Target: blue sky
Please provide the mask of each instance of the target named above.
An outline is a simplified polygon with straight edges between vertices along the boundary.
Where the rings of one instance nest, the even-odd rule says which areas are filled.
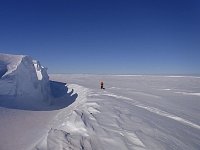
[[[34,58],[40,60],[41,63],[49,68],[48,73],[85,73],[108,74],[200,74],[200,0],[105,0],[23,0],[8,0],[6,1],[0,0],[0,52],[5,53],[30,55]]]

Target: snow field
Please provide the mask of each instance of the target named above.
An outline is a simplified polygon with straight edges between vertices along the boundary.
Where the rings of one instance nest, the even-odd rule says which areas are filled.
[[[0,107],[0,132],[7,136],[1,136],[0,141],[0,149],[5,149],[9,150],[14,149],[19,150],[23,149],[40,150],[61,150],[66,149],[81,150],[109,150],[153,150],[157,149],[162,150],[176,149],[191,150],[198,150],[200,146],[200,103],[199,99],[200,87],[200,80],[198,77],[144,76],[131,76],[95,75],[50,75],[52,81],[50,85],[53,90],[53,94],[55,98],[51,106],[45,109],[38,111],[34,110],[24,110]],[[99,81],[104,81],[106,90],[100,90]],[[40,76],[38,71],[37,80]]]

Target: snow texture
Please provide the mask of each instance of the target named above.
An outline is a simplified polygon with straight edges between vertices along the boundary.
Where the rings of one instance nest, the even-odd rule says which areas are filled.
[[[51,78],[60,82],[70,81],[68,87],[73,89],[78,93],[78,97],[73,104],[59,112],[54,119],[50,129],[46,134],[33,148],[35,150],[56,150],[69,149],[78,150],[82,149],[91,150],[127,150],[131,149],[142,150],[153,150],[157,149],[162,150],[180,149],[187,150],[198,150],[200,147],[200,122],[199,117],[200,107],[199,94],[184,94],[187,93],[199,93],[200,89],[200,79],[196,77],[188,77],[146,76],[113,76],[83,75],[52,75]],[[103,79],[106,89],[104,90],[100,90],[100,85],[98,85]]]
[[[28,56],[0,54],[0,150],[99,150],[169,150],[173,149],[190,150],[200,150],[200,101],[199,97],[200,89],[200,77],[174,76],[154,76],[132,75],[68,75],[60,74],[50,75],[50,80],[45,68],[41,66],[39,62]],[[105,90],[100,90],[100,81],[104,81]],[[44,105],[50,103],[52,105]]]

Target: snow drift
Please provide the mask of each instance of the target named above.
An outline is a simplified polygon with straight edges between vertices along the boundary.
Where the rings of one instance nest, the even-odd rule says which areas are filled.
[[[42,102],[51,103],[51,91],[50,86],[49,77],[47,73],[47,69],[45,67],[41,66],[40,62],[36,60],[34,60],[29,56],[21,55],[17,55],[1,54],[0,52],[0,103],[1,105],[20,104],[20,106],[23,106],[30,105],[34,106],[35,103]]]

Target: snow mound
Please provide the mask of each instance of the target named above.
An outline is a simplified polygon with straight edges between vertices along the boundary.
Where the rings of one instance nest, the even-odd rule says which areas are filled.
[[[31,105],[38,104],[38,102],[42,102],[46,101],[47,103],[51,103],[51,92],[49,80],[49,77],[47,73],[47,69],[45,67],[41,66],[40,62],[36,60],[33,60],[30,56],[20,55],[0,54],[0,104],[3,105],[14,105],[18,104],[21,106]]]

